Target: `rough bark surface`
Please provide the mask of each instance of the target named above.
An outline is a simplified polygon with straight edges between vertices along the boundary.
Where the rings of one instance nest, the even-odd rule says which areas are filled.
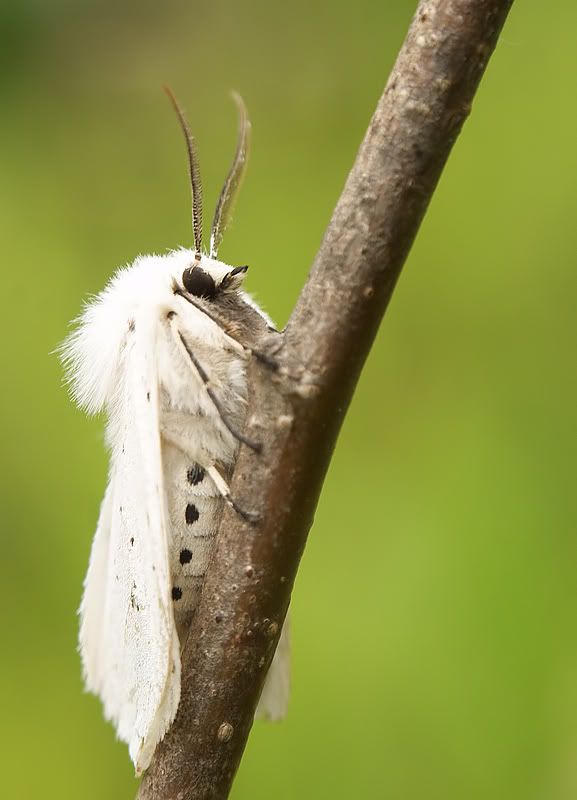
[[[284,333],[267,336],[260,348],[279,363],[275,372],[254,358],[249,370],[251,393],[246,435],[263,443],[260,455],[243,446],[232,483],[233,495],[243,508],[257,511],[261,521],[253,526],[227,510],[220,530],[216,552],[183,657],[182,697],[176,721],[159,747],[139,789],[138,800],[224,800],[228,795],[252,725],[254,711],[289,602],[291,590],[336,438],[360,372],[407,255],[452,146],[466,118],[476,90],[513,0],[422,0],[340,197],[311,272]]]

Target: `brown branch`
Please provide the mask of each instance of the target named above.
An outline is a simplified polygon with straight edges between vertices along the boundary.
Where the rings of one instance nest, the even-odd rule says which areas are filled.
[[[256,360],[250,367],[251,396],[246,434],[264,443],[260,456],[243,447],[235,473],[232,492],[244,508],[258,510],[262,521],[254,528],[227,510],[219,535],[217,549],[183,657],[182,697],[176,721],[160,746],[139,790],[139,800],[200,800],[227,797],[251,728],[254,711],[290,599],[290,593],[336,438],[359,375],[403,264],[453,144],[469,112],[472,99],[513,0],[422,0],[334,213],[307,282],[284,334],[267,337],[261,348],[279,361],[279,372],[273,373]]]

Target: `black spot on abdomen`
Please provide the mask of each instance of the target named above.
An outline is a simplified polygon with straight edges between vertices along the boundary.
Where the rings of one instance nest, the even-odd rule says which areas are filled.
[[[185,518],[188,525],[192,524],[199,519],[199,512],[197,508],[194,504],[191,503],[186,506],[185,514]]]
[[[191,485],[195,486],[202,482],[205,476],[205,470],[199,465],[195,462],[187,471],[187,480]]]
[[[176,586],[172,588],[172,593],[171,591],[172,599],[173,601],[177,601],[181,599],[182,595],[182,589]]]
[[[179,559],[181,564],[183,565],[189,563],[192,559],[192,552],[188,549],[183,549],[180,553]]]

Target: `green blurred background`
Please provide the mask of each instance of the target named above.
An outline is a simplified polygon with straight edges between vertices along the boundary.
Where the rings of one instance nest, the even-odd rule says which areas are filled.
[[[520,2],[515,6],[413,249],[352,404],[324,490],[293,598],[294,676],[290,717],[281,725],[256,724],[235,785],[232,798],[489,798],[563,800],[577,797],[577,572],[575,315],[577,231],[575,222],[577,6],[569,0],[554,3]],[[148,2],[3,0],[0,9],[0,202],[2,238],[2,548],[1,756],[3,797],[131,798],[137,789],[127,751],[103,720],[98,700],[81,693],[76,612],[106,472],[101,420],[87,420],[68,402],[54,350],[87,294],[98,291],[116,267],[143,253],[191,242],[184,144],[160,84],[169,81],[186,107],[200,147],[207,205],[211,209],[232,154],[237,124],[228,89],[243,93],[253,120],[253,157],[235,217],[220,254],[233,263],[250,263],[248,286],[280,325],[286,322],[413,12],[415,0],[340,2]]]

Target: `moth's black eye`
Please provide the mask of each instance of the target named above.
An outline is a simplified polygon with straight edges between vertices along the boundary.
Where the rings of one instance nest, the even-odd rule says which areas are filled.
[[[209,274],[197,266],[193,266],[186,269],[183,273],[182,278],[185,289],[191,294],[197,297],[208,299],[214,299],[216,292],[216,288],[214,280]]]

